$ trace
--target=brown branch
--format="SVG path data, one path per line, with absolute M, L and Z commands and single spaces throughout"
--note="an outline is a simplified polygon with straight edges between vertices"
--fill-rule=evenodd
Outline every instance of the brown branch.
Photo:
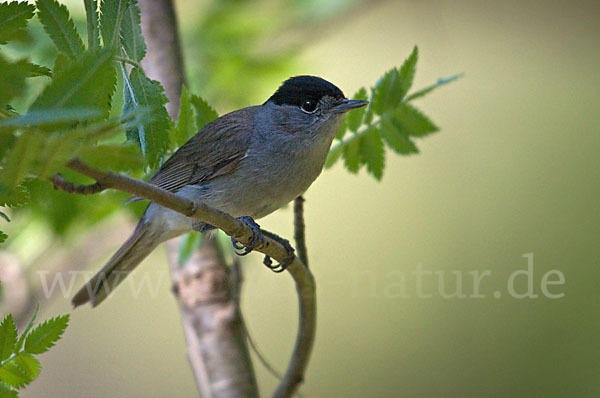
M 108 171 L 104 171 L 90 167 L 78 159 L 73 159 L 67 163 L 67 167 L 96 180 L 102 187 L 116 189 L 150 201 L 221 229 L 228 235 L 243 244 L 250 245 L 253 235 L 251 229 L 244 223 L 221 211 L 208 206 L 202 203 L 191 201 L 148 183 Z M 273 397 L 288 397 L 292 395 L 302 381 L 304 372 L 310 356 L 314 340 L 316 325 L 316 303 L 315 284 L 313 276 L 298 257 L 294 256 L 293 261 L 287 269 L 295 281 L 299 303 L 299 327 L 294 351 L 286 372 Z M 265 254 L 282 263 L 288 258 L 289 254 L 281 243 L 265 235 L 265 244 L 254 249 Z
M 52 180 L 54 188 L 62 190 L 68 193 L 75 193 L 85 195 L 98 193 L 106 189 L 101 184 L 97 182 L 93 184 L 87 185 L 76 184 L 66 180 L 59 174 L 57 173 Z
M 300 259 L 307 268 L 309 267 L 308 260 L 308 256 L 305 238 L 304 206 L 305 199 L 301 196 L 300 196 L 295 199 L 294 204 L 294 237 L 296 244 L 296 248 Z

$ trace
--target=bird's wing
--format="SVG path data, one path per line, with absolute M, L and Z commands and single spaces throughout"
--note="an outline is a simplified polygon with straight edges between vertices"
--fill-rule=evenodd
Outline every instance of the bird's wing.
M 246 108 L 226 115 L 212 122 L 200 131 L 176 151 L 162 166 L 148 182 L 171 192 L 176 192 L 186 185 L 197 184 L 228 173 L 234 170 L 245 155 L 250 143 L 253 120 L 251 109 Z

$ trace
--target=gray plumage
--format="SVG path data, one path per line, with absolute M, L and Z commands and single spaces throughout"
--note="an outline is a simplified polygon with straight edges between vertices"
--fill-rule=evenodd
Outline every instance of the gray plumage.
M 344 112 L 364 105 L 368 102 L 346 100 L 339 89 L 323 79 L 307 76 L 301 76 L 287 80 L 272 97 L 262 105 L 245 108 L 227 114 L 208 124 L 174 153 L 148 182 L 189 199 L 203 202 L 235 217 L 248 216 L 257 219 L 272 213 L 306 191 L 321 172 L 333 139 L 339 129 Z M 206 226 L 167 208 L 151 203 L 130 238 L 98 273 L 73 298 L 73 305 L 77 306 L 89 301 L 96 306 L 160 243 L 194 229 L 205 230 Z M 309 112 L 315 104 L 315 111 Z

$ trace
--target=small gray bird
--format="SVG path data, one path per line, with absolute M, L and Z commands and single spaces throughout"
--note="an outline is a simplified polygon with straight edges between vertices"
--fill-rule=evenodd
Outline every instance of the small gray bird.
M 323 79 L 311 76 L 298 76 L 287 79 L 263 105 L 244 108 L 225 115 L 208 124 L 176 151 L 148 182 L 188 199 L 198 201 L 228 213 L 249 224 L 255 234 L 254 241 L 258 243 L 263 239 L 260 228 L 254 221 L 275 211 L 305 192 L 321 172 L 333 139 L 338 131 L 345 112 L 367 105 L 368 101 L 347 99 L 339 88 Z M 196 221 L 172 210 L 150 203 L 131 236 L 100 271 L 74 296 L 72 302 L 75 307 L 90 301 L 95 307 L 160 243 L 193 230 L 206 231 L 214 227 Z M 247 254 L 253 247 L 248 247 L 243 254 Z

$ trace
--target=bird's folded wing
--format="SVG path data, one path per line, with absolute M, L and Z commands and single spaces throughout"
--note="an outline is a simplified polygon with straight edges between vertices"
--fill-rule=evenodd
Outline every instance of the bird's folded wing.
M 201 130 L 174 153 L 162 166 L 159 170 L 148 182 L 169 191 L 176 192 L 186 185 L 197 184 L 231 172 L 235 169 L 248 150 L 252 128 L 252 113 L 246 108 L 231 113 L 215 120 Z

